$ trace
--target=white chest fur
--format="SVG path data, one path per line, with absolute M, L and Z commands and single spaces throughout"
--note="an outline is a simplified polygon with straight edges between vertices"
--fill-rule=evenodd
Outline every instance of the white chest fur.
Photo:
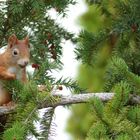
M 21 78 L 22 73 L 22 69 L 15 67 L 10 67 L 9 69 L 8 67 L 8 72 L 12 73 L 16 75 L 16 79 L 20 80 L 22 77 Z

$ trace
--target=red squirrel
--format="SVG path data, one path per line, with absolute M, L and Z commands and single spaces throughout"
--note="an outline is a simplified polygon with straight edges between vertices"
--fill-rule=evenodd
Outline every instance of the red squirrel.
M 4 53 L 0 54 L 0 106 L 3 105 L 8 104 L 12 99 L 11 94 L 4 88 L 3 81 L 6 80 L 15 80 L 15 79 L 19 80 L 23 82 L 25 82 L 27 81 L 26 74 L 26 67 L 29 62 L 30 54 L 29 47 L 30 47 L 29 43 L 29 39 L 28 37 L 24 37 L 26 38 L 22 40 L 18 40 L 18 38 L 14 34 L 10 36 L 8 40 L 8 45 Z

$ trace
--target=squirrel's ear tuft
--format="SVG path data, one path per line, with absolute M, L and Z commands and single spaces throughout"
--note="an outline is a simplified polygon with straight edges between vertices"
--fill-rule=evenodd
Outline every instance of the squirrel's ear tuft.
M 29 37 L 27 35 L 24 40 L 25 44 L 28 45 L 29 45 Z
M 9 43 L 10 49 L 13 45 L 17 44 L 18 40 L 15 34 L 14 34 L 10 36 L 8 40 L 8 45 Z

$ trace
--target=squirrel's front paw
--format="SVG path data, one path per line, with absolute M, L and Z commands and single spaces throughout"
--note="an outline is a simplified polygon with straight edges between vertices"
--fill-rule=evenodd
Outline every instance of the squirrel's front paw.
M 9 80 L 15 80 L 16 79 L 16 75 L 11 73 L 8 73 L 7 78 Z

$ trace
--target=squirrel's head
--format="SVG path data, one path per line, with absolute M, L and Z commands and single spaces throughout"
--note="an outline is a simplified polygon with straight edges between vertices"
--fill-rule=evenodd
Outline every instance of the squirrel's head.
M 30 48 L 29 39 L 30 38 L 26 37 L 22 40 L 18 40 L 18 37 L 17 39 L 16 34 L 15 36 L 14 34 L 10 36 L 8 40 L 8 48 L 10 55 L 11 58 L 12 56 L 11 60 L 12 58 L 12 63 L 21 67 L 22 68 L 26 67 L 29 62 L 30 53 L 29 48 Z

